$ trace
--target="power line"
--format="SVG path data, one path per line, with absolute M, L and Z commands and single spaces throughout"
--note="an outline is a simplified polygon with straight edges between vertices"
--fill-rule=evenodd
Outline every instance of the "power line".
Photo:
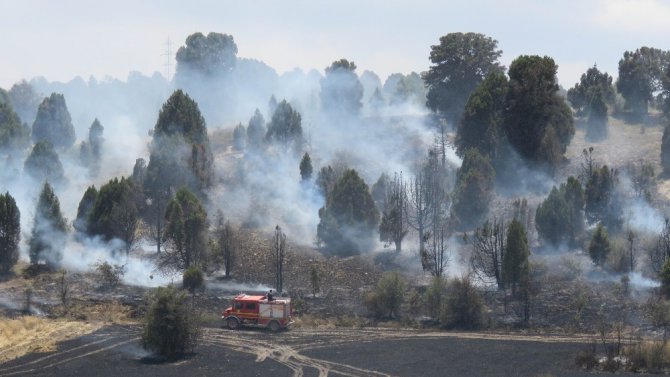
M 166 57 L 166 61 L 163 65 L 167 67 L 167 77 L 166 75 L 167 80 L 170 80 L 171 78 L 172 55 L 172 45 L 170 37 L 168 35 L 168 38 L 166 44 L 165 43 L 166 48 L 165 52 L 160 56 L 162 56 Z

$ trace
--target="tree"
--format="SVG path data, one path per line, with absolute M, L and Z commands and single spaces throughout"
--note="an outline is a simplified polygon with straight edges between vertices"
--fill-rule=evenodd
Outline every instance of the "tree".
M 486 221 L 482 226 L 477 228 L 471 236 L 465 235 L 465 241 L 472 245 L 472 250 L 470 264 L 477 277 L 485 284 L 496 284 L 499 290 L 504 289 L 503 270 L 503 263 L 506 246 L 506 231 L 504 222 L 494 219 L 491 221 Z
M 194 313 L 187 308 L 186 295 L 172 286 L 157 288 L 151 296 L 144 322 L 142 337 L 142 344 L 144 348 L 171 359 L 193 350 L 197 345 L 200 333 Z
M 407 206 L 406 188 L 403 179 L 402 174 L 395 174 L 393 180 L 389 182 L 389 186 L 386 193 L 384 203 L 381 220 L 379 227 L 380 241 L 385 242 L 387 245 L 394 242 L 396 253 L 402 251 L 402 241 L 408 231 L 408 227 L 406 218 Z
M 618 69 L 619 73 L 616 85 L 618 92 L 625 98 L 625 107 L 636 116 L 645 117 L 648 111 L 648 104 L 653 98 L 653 94 L 662 89 L 662 73 L 667 69 L 670 64 L 670 52 L 644 46 L 633 51 L 625 51 L 623 57 L 619 62 Z
M 66 239 L 67 231 L 67 223 L 61 212 L 59 199 L 54 192 L 51 186 L 46 181 L 40 194 L 36 208 L 33 226 L 29 243 L 29 249 L 30 263 L 35 266 L 41 263 L 45 263 L 48 268 L 56 269 L 60 264 Z
M 661 164 L 663 168 L 665 175 L 670 174 L 670 124 L 665 126 L 662 137 L 661 146 Z
M 89 129 L 88 142 L 82 142 L 80 152 L 80 158 L 82 161 L 83 165 L 88 166 L 92 175 L 96 175 L 99 171 L 102 152 L 102 144 L 104 140 L 102 136 L 104 131 L 104 128 L 96 117 Z
M 93 185 L 88 187 L 79 203 L 77 211 L 77 215 L 73 225 L 74 225 L 75 230 L 81 233 L 88 234 L 88 228 L 89 218 L 95 204 L 98 195 L 98 191 Z
M 661 83 L 661 90 L 658 96 L 659 101 L 661 109 L 668 120 L 670 120 L 670 63 L 668 65 L 663 73 Z
M 484 157 L 475 149 L 469 149 L 464 156 L 462 165 L 458 170 L 456 176 L 456 183 L 452 196 L 453 204 L 451 208 L 451 215 L 453 220 L 459 229 L 471 229 L 479 225 L 488 213 L 490 203 L 492 199 L 495 179 L 495 172 L 488 159 Z
M 618 181 L 618 172 L 603 165 L 602 167 L 594 169 L 586 184 L 585 191 L 585 212 L 587 220 L 591 223 L 603 222 L 610 227 L 620 227 L 622 220 L 621 208 L 615 187 Z
M 68 149 L 74 144 L 76 137 L 70 114 L 67 107 L 63 94 L 52 93 L 49 97 L 45 98 L 40 105 L 34 122 L 32 128 L 32 138 L 33 142 L 48 141 L 57 149 Z
M 18 260 L 19 254 L 19 243 L 21 239 L 20 212 L 13 197 L 7 192 L 4 194 L 0 194 L 0 275 L 4 275 L 9 273 Z
M 275 279 L 275 283 L 276 289 L 278 294 L 281 294 L 283 290 L 283 267 L 285 255 L 287 247 L 286 242 L 286 236 L 278 225 L 277 225 L 275 229 L 275 233 L 273 239 L 273 250 L 275 266 L 276 270 Z
M 224 221 L 223 213 L 219 210 L 216 217 L 216 226 L 214 232 L 214 244 L 212 251 L 217 262 L 217 265 L 223 263 L 225 267 L 225 277 L 229 277 L 235 266 L 239 245 L 239 243 L 237 235 L 229 221 Z
M 263 144 L 266 132 L 265 123 L 264 117 L 257 108 L 252 118 L 250 118 L 246 131 L 247 133 L 247 140 L 248 146 L 252 149 L 260 149 Z
M 354 255 L 371 246 L 373 234 L 379 222 L 379 213 L 370 194 L 368 186 L 355 170 L 349 168 L 336 183 L 327 198 L 326 205 L 319 210 L 320 221 L 317 228 L 317 236 L 325 245 L 327 251 L 344 256 Z
M 30 154 L 26 159 L 24 163 L 24 171 L 36 180 L 41 181 L 47 180 L 58 184 L 64 180 L 64 171 L 58 155 L 49 141 L 42 141 L 35 144 Z
M 282 100 L 277 107 L 268 126 L 266 137 L 267 141 L 281 146 L 286 150 L 291 150 L 298 152 L 302 147 L 303 139 L 300 114 L 292 108 L 290 104 L 286 100 Z
M 310 156 L 306 151 L 301 160 L 299 167 L 302 181 L 309 181 L 312 177 L 313 171 L 312 162 Z
M 240 123 L 234 128 L 233 133 L 233 144 L 236 150 L 241 151 L 245 150 L 246 144 L 246 130 L 244 126 Z
M 30 142 L 30 128 L 21 123 L 19 116 L 15 113 L 10 102 L 6 101 L 0 100 L 0 150 L 20 150 L 28 146 Z
M 168 246 L 167 250 L 161 255 L 160 266 L 167 269 L 184 270 L 192 265 L 199 266 L 203 260 L 206 243 L 205 237 L 207 226 L 207 214 L 198 198 L 186 188 L 182 188 L 176 193 L 174 198 L 168 203 L 165 215 L 165 224 L 164 241 Z
M 346 59 L 341 59 L 333 62 L 330 66 L 325 68 L 325 77 L 320 81 L 321 89 L 320 96 L 322 107 L 324 110 L 341 115 L 358 115 L 362 106 L 363 88 L 355 72 L 356 66 L 354 62 Z
M 584 227 L 584 222 L 582 211 L 584 204 L 584 192 L 578 180 L 571 175 L 567 181 L 558 188 L 554 187 L 547 198 L 539 205 L 536 211 L 535 220 L 536 227 L 540 236 L 553 245 L 558 245 L 562 242 L 568 242 L 573 246 Z
M 523 283 L 528 278 L 529 270 L 528 258 L 530 254 L 526 233 L 525 226 L 515 219 L 509 224 L 507 231 L 506 248 L 503 260 L 503 277 L 506 287 L 511 287 L 513 296 L 516 296 L 517 287 Z
M 88 224 L 87 229 L 89 234 L 102 236 L 106 240 L 118 239 L 124 241 L 126 254 L 129 253 L 137 239 L 137 227 L 139 219 L 138 204 L 140 200 L 140 195 L 133 181 L 122 177 L 121 180 L 114 178 L 101 187 L 88 217 Z
M 310 269 L 310 282 L 312 290 L 313 298 L 315 298 L 317 293 L 319 293 L 320 289 L 321 279 L 321 275 L 319 271 L 316 266 L 312 265 Z
M 457 154 L 462 157 L 469 148 L 476 148 L 484 156 L 488 156 L 492 161 L 496 161 L 499 156 L 501 145 L 504 139 L 503 122 L 503 113 L 508 86 L 508 81 L 503 72 L 495 71 L 487 76 L 474 90 L 468 99 L 458 125 L 455 143 Z
M 233 38 L 233 36 L 214 32 L 210 33 L 206 36 L 199 32 L 197 32 L 188 36 L 185 42 L 185 46 L 180 47 L 177 52 L 175 57 L 177 62 L 177 70 L 175 79 L 179 82 L 181 80 L 188 79 L 187 75 L 196 73 L 205 76 L 216 76 L 232 72 L 236 64 L 238 50 Z
M 670 260 L 667 260 L 663 265 L 660 273 L 661 287 L 661 293 L 666 299 L 670 298 Z
M 429 153 L 426 165 L 424 167 L 428 179 L 426 183 L 428 188 L 427 193 L 429 197 L 428 201 L 432 203 L 429 214 L 431 225 L 428 232 L 424 234 L 425 240 L 424 249 L 420 251 L 423 269 L 430 272 L 434 276 L 442 276 L 448 262 L 449 257 L 447 253 L 448 239 L 450 235 L 448 214 L 449 204 L 449 198 L 446 178 L 447 178 L 445 162 L 443 158 L 440 162 L 439 149 L 432 149 Z
M 558 166 L 575 132 L 572 115 L 570 110 L 558 93 L 558 86 L 556 76 L 557 66 L 551 57 L 528 56 L 524 55 L 519 57 L 512 62 L 508 72 L 510 79 L 504 115 L 504 128 L 510 143 L 521 156 L 538 165 L 552 170 Z
M 613 104 L 616 96 L 614 89 L 612 76 L 599 70 L 595 64 L 589 68 L 585 73 L 581 75 L 580 82 L 576 84 L 573 88 L 569 89 L 567 93 L 567 99 L 576 111 L 578 116 L 588 115 L 591 111 L 593 98 L 599 98 L 607 104 Z
M 661 273 L 662 269 L 664 265 L 670 258 L 670 219 L 666 218 L 662 230 L 658 237 L 655 245 L 649 251 L 649 257 L 651 266 L 653 270 L 657 273 Z
M 497 41 L 482 34 L 474 33 L 450 33 L 440 38 L 440 44 L 431 46 L 430 60 L 433 65 L 422 76 L 428 90 L 427 99 L 427 106 L 432 110 L 444 116 L 449 123 L 456 124 L 460 118 L 465 104 L 473 90 L 492 72 L 501 72 L 504 68 L 497 62 L 503 52 L 497 49 Z
M 602 266 L 605 262 L 611 250 L 611 247 L 607 231 L 601 222 L 599 223 L 592 237 L 588 247 L 588 251 L 591 258 L 596 265 Z
M 36 114 L 41 101 L 41 97 L 35 91 L 32 85 L 25 80 L 21 80 L 20 82 L 14 84 L 8 92 L 11 103 L 22 123 L 27 124 L 32 124 L 36 117 Z
M 213 174 L 213 157 L 207 133 L 205 121 L 200 112 L 197 103 L 181 90 L 176 90 L 161 108 L 153 134 L 153 139 L 150 149 L 150 158 L 148 166 L 145 187 L 155 194 L 184 186 L 199 194 L 211 186 Z

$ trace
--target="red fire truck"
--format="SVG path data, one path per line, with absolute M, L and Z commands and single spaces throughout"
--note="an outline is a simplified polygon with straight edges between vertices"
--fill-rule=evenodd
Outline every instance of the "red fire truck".
M 288 327 L 293 324 L 292 317 L 291 301 L 290 298 L 279 298 L 268 300 L 266 296 L 262 295 L 254 295 L 240 294 L 233 298 L 232 306 L 227 308 L 222 314 L 222 318 L 224 322 L 229 329 L 236 329 L 241 325 L 250 325 L 269 328 L 271 331 L 275 332 Z

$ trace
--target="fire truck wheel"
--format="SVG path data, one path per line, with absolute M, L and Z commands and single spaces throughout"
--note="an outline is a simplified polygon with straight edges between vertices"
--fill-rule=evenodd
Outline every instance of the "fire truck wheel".
M 271 321 L 268 326 L 269 328 L 272 332 L 276 332 L 279 331 L 280 327 L 280 324 L 276 321 Z
M 229 329 L 234 330 L 238 328 L 239 326 L 239 322 L 237 318 L 231 318 L 228 318 L 226 322 Z

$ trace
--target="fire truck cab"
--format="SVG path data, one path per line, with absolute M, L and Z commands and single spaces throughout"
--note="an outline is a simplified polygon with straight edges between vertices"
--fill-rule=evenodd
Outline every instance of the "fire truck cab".
M 225 325 L 230 329 L 237 329 L 241 325 L 248 325 L 268 328 L 272 331 L 275 332 L 288 327 L 293 324 L 292 317 L 291 301 L 290 298 L 278 298 L 268 301 L 266 296 L 262 295 L 254 295 L 240 294 L 233 298 L 232 305 L 223 311 L 222 315 L 222 319 Z

